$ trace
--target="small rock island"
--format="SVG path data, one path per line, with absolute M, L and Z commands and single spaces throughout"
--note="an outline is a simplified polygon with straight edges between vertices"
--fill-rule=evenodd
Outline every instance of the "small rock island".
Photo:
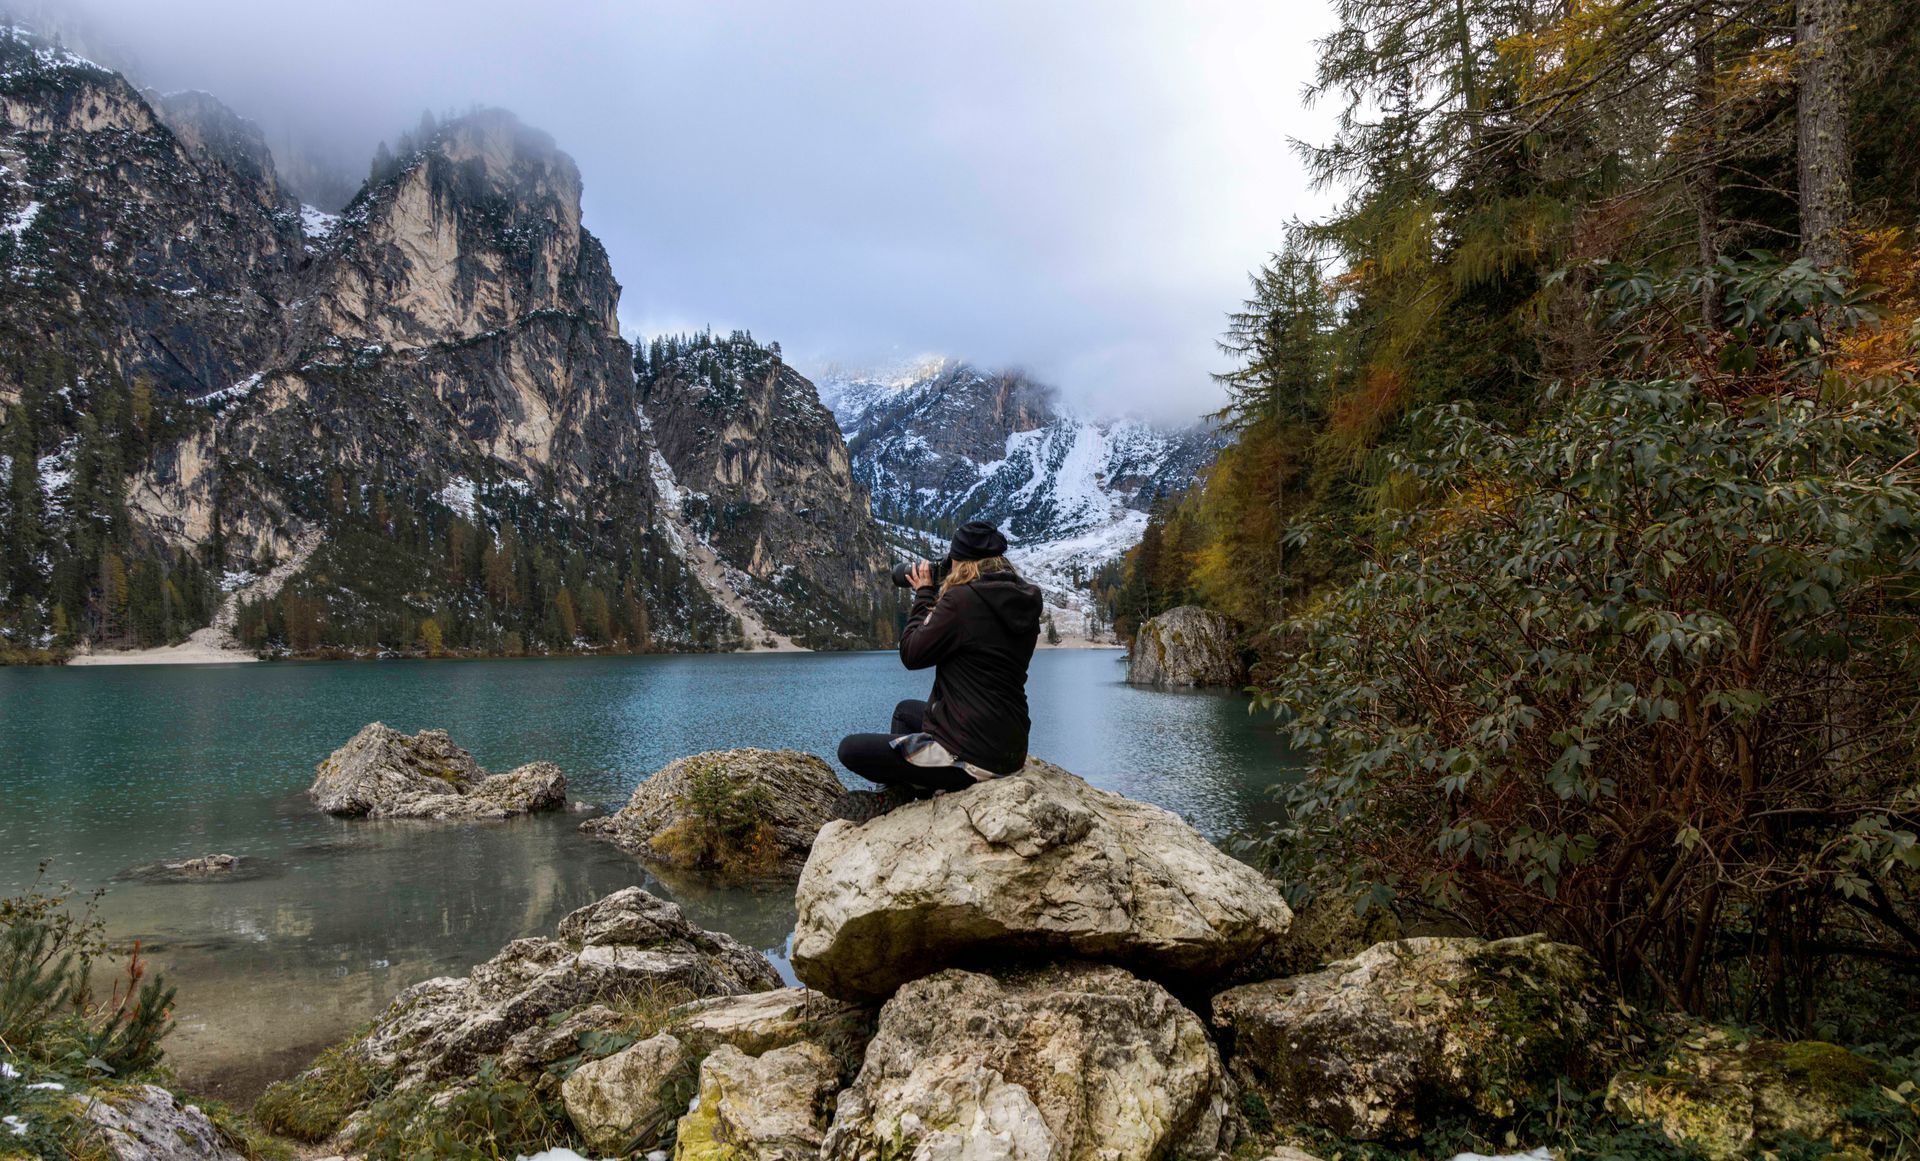
M 551 762 L 534 762 L 491 776 L 443 730 L 426 729 L 411 737 L 376 721 L 368 725 L 316 767 L 317 776 L 308 793 L 315 806 L 332 815 L 373 819 L 498 820 L 566 806 L 566 780 L 560 768 Z

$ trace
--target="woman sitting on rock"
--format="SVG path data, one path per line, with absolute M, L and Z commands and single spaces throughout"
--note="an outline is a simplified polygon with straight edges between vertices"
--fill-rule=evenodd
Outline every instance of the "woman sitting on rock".
M 877 783 L 931 792 L 963 789 L 985 779 L 1014 772 L 1025 763 L 1030 725 L 1025 689 L 1028 666 L 1037 644 L 1042 601 L 1039 589 L 1021 580 L 1004 557 L 1008 541 L 992 524 L 976 520 L 961 527 L 952 542 L 947 574 L 936 592 L 931 564 L 920 560 L 906 574 L 916 596 L 898 647 L 902 662 L 910 671 L 935 667 L 934 685 L 928 700 L 905 700 L 895 707 L 890 734 L 852 734 L 839 744 L 839 760 L 850 770 Z

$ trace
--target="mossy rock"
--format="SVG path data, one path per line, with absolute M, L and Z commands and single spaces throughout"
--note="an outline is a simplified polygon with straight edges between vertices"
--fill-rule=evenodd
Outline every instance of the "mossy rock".
M 1381 943 L 1317 972 L 1230 989 L 1213 997 L 1213 1022 L 1232 1071 L 1246 1092 L 1262 1098 L 1274 1121 L 1309 1125 L 1359 1140 L 1410 1139 L 1441 1112 L 1497 1125 L 1549 1091 L 1559 1076 L 1597 1073 L 1590 1058 L 1612 1014 L 1592 959 L 1579 949 L 1532 936 L 1491 942 L 1465 938 L 1421 937 Z
M 1608 1084 L 1607 1109 L 1618 1115 L 1656 1126 L 1674 1143 L 1689 1146 L 1713 1161 L 1729 1161 L 1792 1143 L 1824 1145 L 1832 1157 L 1868 1156 L 1891 1139 L 1884 1136 L 1891 1119 L 1905 1116 L 1902 1106 L 1886 1094 L 1899 1079 L 1878 1063 L 1837 1045 L 1816 1041 L 1787 1042 L 1746 1037 L 1734 1030 L 1705 1028 L 1679 1042 L 1657 1066 L 1621 1071 Z M 1920 1129 L 1908 1116 L 1907 1133 Z

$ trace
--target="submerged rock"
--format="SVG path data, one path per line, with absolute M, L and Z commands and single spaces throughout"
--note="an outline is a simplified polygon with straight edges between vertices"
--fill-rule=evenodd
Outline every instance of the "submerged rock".
M 229 1147 L 223 1134 L 197 1106 L 181 1104 L 170 1091 L 155 1085 L 132 1085 L 75 1098 L 81 1115 L 99 1129 L 95 1139 L 115 1161 L 244 1161 L 244 1155 Z
M 821 1156 L 829 1161 L 869 1161 L 874 1157 L 995 1158 L 1024 1161 L 1071 1157 L 1123 1161 L 1218 1155 L 1232 1144 L 1228 1077 L 1200 1019 L 1159 986 L 1111 966 L 1075 963 L 991 975 L 950 969 L 906 985 L 881 1009 L 878 1030 L 854 1083 L 840 1094 Z
M 1416 1136 L 1424 1118 L 1455 1110 L 1497 1119 L 1513 1115 L 1517 1101 L 1575 1064 L 1605 1016 L 1595 965 L 1585 951 L 1531 936 L 1490 942 L 1469 938 L 1420 937 L 1380 944 L 1318 972 L 1229 989 L 1213 998 L 1213 1020 L 1235 1078 L 1266 1103 L 1274 1121 L 1314 1124 L 1355 1140 Z
M 675 1161 L 816 1161 L 826 1132 L 830 1100 L 839 1087 L 840 1067 L 833 1055 L 814 1043 L 800 1042 L 753 1057 L 730 1045 L 720 1045 L 700 1063 L 697 1100 L 677 1127 Z
M 1792 1136 L 1820 1142 L 1864 1159 L 1893 1142 L 1873 1139 L 1872 1118 L 1857 1116 L 1871 1102 L 1884 1102 L 1891 1113 L 1898 1107 L 1882 1093 L 1898 1084 L 1898 1078 L 1878 1063 L 1833 1044 L 1815 1041 L 1788 1042 L 1742 1038 L 1719 1029 L 1707 1029 L 1681 1043 L 1655 1067 L 1621 1071 L 1609 1084 L 1606 1101 L 1610 1112 L 1654 1125 L 1677 1146 L 1688 1147 L 1713 1161 L 1752 1157 Z
M 384 819 L 493 820 L 565 806 L 565 776 L 551 762 L 536 762 L 491 777 L 442 730 L 424 730 L 410 737 L 379 722 L 369 724 L 319 765 L 308 796 L 322 810 L 335 815 Z
M 860 826 L 837 821 L 822 828 L 798 885 L 793 964 L 801 980 L 830 995 L 852 999 L 885 997 L 909 979 L 973 958 L 1072 956 L 1114 963 L 1179 988 L 1211 982 L 1288 929 L 1291 913 L 1273 885 L 1251 868 L 1227 856 L 1169 811 L 1100 790 L 1050 764 L 1032 760 L 1019 772 L 958 793 L 906 805 Z
M 256 857 L 243 857 L 230 854 L 211 854 L 184 859 L 168 860 L 128 868 L 116 875 L 116 879 L 159 884 L 182 883 L 217 883 L 245 881 L 264 877 L 273 872 L 268 862 Z
M 1130 649 L 1128 679 L 1129 684 L 1169 686 L 1238 686 L 1248 682 L 1248 668 L 1239 642 L 1238 629 L 1230 618 L 1195 606 L 1182 606 L 1157 615 L 1138 627 Z
M 650 861 L 735 879 L 798 875 L 818 831 L 833 817 L 845 791 L 824 760 L 798 751 L 746 748 L 704 753 L 677 759 L 637 786 L 628 804 L 614 815 L 587 820 L 579 829 Z

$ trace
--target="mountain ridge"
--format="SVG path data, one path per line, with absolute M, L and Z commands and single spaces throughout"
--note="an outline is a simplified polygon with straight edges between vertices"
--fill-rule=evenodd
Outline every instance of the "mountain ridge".
M 119 74 L 16 33 L 0 38 L 0 281 L 22 308 L 2 322 L 10 341 L 0 363 L 0 429 L 8 483 L 0 514 L 10 545 L 0 576 L 2 648 L 162 644 L 206 623 L 218 603 L 219 577 L 264 572 L 314 528 L 325 534 L 311 561 L 270 600 L 241 607 L 237 630 L 249 645 L 299 654 L 753 647 L 729 595 L 678 550 L 669 498 L 656 491 L 655 440 L 674 436 L 646 414 L 630 348 L 617 331 L 618 286 L 603 248 L 581 221 L 579 169 L 548 135 L 497 109 L 423 126 L 399 156 L 378 157 L 371 177 L 337 218 L 299 205 L 279 182 L 264 140 L 211 96 L 144 96 Z M 841 647 L 886 641 L 866 580 L 854 573 L 808 590 L 816 617 L 763 601 L 769 629 L 806 646 Z M 865 520 L 865 499 L 829 484 L 812 502 Z M 845 455 L 837 428 L 809 427 L 816 461 Z M 764 557 L 798 550 L 770 543 Z
M 1063 635 L 1098 643 L 1113 643 L 1090 586 L 1095 574 L 1138 542 L 1152 504 L 1161 496 L 1184 491 L 1211 462 L 1222 441 L 1208 426 L 1168 427 L 1132 417 L 1095 417 L 1063 404 L 1058 390 L 1019 371 L 985 371 L 959 359 L 926 356 L 895 368 L 870 372 L 838 370 L 822 376 L 821 397 L 835 412 L 852 460 L 854 478 L 869 490 L 876 516 L 893 528 L 902 548 L 938 549 L 940 540 L 966 519 L 990 519 L 1009 535 L 1014 563 L 1045 590 L 1055 626 Z

